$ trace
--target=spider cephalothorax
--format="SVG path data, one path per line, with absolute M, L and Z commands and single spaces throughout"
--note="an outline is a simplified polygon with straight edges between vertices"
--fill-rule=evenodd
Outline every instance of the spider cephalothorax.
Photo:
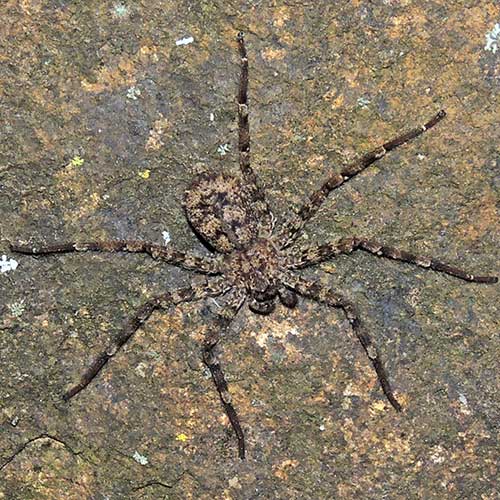
M 248 63 L 243 36 L 240 32 L 238 39 L 241 63 L 238 98 L 239 146 L 239 162 L 241 178 L 217 172 L 199 174 L 186 191 L 185 206 L 187 218 L 192 228 L 209 248 L 218 255 L 203 257 L 177 251 L 171 247 L 135 240 L 96 241 L 83 243 L 70 242 L 46 246 L 40 245 L 11 244 L 12 251 L 33 255 L 51 254 L 77 251 L 126 252 L 143 253 L 188 270 L 208 275 L 209 279 L 202 285 L 196 284 L 149 299 L 124 326 L 111 346 L 105 349 L 91 364 L 78 383 L 68 390 L 63 397 L 68 401 L 86 387 L 156 309 L 166 309 L 182 302 L 221 296 L 223 305 L 208 329 L 202 349 L 202 356 L 211 373 L 225 410 L 237 437 L 240 458 L 245 458 L 245 439 L 215 349 L 225 329 L 227 329 L 246 299 L 252 311 L 263 314 L 271 313 L 278 298 L 286 307 L 295 307 L 298 295 L 340 309 L 344 312 L 375 370 L 384 394 L 395 409 L 400 411 L 401 407 L 392 390 L 381 359 L 353 304 L 340 294 L 315 282 L 296 275 L 294 271 L 358 250 L 441 272 L 469 282 L 484 283 L 498 282 L 494 276 L 478 276 L 430 258 L 416 255 L 355 236 L 328 243 L 297 247 L 296 241 L 306 222 L 312 218 L 331 192 L 394 149 L 417 137 L 437 124 L 446 114 L 441 110 L 426 123 L 387 142 L 336 173 L 332 173 L 295 214 L 288 218 L 283 226 L 277 230 L 274 217 L 250 163 L 250 141 L 247 94 L 248 82 Z
M 208 246 L 224 254 L 221 261 L 221 272 L 234 287 L 245 291 L 249 299 L 249 307 L 255 312 L 267 314 L 273 311 L 276 297 L 279 296 L 283 304 L 292 307 L 296 304 L 295 294 L 286 290 L 281 281 L 285 271 L 282 265 L 282 257 L 277 240 L 269 229 L 262 225 L 255 207 L 256 201 L 256 190 L 243 184 L 239 178 L 223 173 L 202 173 L 195 178 L 185 193 L 184 205 L 188 220 Z

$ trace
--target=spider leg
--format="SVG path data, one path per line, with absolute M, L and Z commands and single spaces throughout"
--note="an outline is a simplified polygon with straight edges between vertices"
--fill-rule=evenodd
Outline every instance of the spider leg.
M 81 242 L 83 243 L 70 242 L 58 243 L 45 246 L 39 246 L 35 244 L 20 244 L 16 243 L 10 244 L 11 251 L 24 254 L 33 255 L 46 255 L 62 253 L 94 251 L 99 252 L 117 252 L 140 253 L 147 254 L 155 259 L 160 259 L 170 264 L 189 270 L 206 274 L 219 274 L 218 264 L 216 258 L 203 257 L 180 252 L 172 248 L 139 240 L 110 240 L 107 241 Z
M 402 407 L 395 397 L 390 385 L 387 374 L 377 349 L 368 333 L 361 322 L 357 312 L 355 306 L 341 295 L 315 282 L 307 280 L 303 278 L 289 278 L 285 284 L 290 288 L 294 290 L 300 295 L 318 302 L 323 303 L 329 306 L 342 309 L 372 364 L 377 374 L 379 382 L 386 397 L 391 404 L 397 411 L 401 411 Z
M 168 292 L 146 301 L 127 322 L 111 344 L 97 356 L 89 367 L 82 376 L 79 383 L 72 387 L 63 395 L 63 399 L 67 401 L 71 399 L 91 383 L 111 358 L 115 356 L 123 346 L 152 314 L 156 309 L 165 309 L 182 302 L 188 302 L 202 299 L 209 296 L 217 296 L 224 292 L 225 288 L 220 281 L 214 280 L 213 282 L 200 285 L 183 288 L 172 292 Z
M 245 297 L 239 290 L 235 289 L 230 294 L 229 301 L 223 309 L 219 311 L 217 321 L 211 328 L 206 336 L 203 347 L 203 361 L 209 369 L 218 392 L 223 406 L 227 416 L 236 435 L 238 443 L 238 454 L 240 459 L 245 459 L 245 445 L 244 434 L 236 411 L 233 405 L 227 382 L 223 372 L 217 355 L 215 351 L 217 345 L 224 331 L 226 331 L 243 303 Z
M 241 70 L 239 82 L 238 99 L 238 117 L 239 139 L 238 143 L 239 153 L 239 163 L 241 172 L 246 183 L 253 188 L 255 202 L 255 208 L 258 214 L 259 219 L 265 223 L 265 230 L 270 234 L 273 229 L 275 219 L 266 200 L 264 192 L 259 183 L 257 176 L 250 164 L 250 139 L 249 116 L 248 93 L 248 60 L 244 38 L 244 33 L 240 32 L 237 37 L 241 62 Z
M 232 404 L 232 399 L 222 370 L 218 358 L 214 352 L 213 347 L 209 348 L 207 347 L 203 353 L 203 361 L 209 369 L 218 392 L 225 411 L 236 435 L 238 442 L 238 454 L 240 459 L 245 459 L 245 447 L 244 434 L 240 424 L 238 415 Z
M 332 174 L 323 184 L 319 189 L 315 191 L 292 218 L 285 223 L 283 230 L 280 236 L 280 241 L 282 248 L 289 246 L 298 236 L 308 220 L 312 218 L 331 192 L 364 170 L 369 166 L 386 155 L 390 151 L 412 140 L 433 127 L 446 116 L 445 110 L 441 110 L 425 124 L 404 133 L 366 154 L 337 173 Z
M 372 241 L 361 238 L 353 237 L 344 238 L 335 243 L 330 243 L 312 246 L 308 246 L 299 253 L 299 258 L 294 260 L 289 263 L 289 268 L 294 269 L 300 269 L 314 265 L 341 254 L 349 254 L 357 250 L 361 250 L 377 256 L 400 261 L 450 275 L 466 281 L 478 283 L 495 283 L 499 280 L 494 276 L 478 276 L 458 268 L 428 257 L 417 255 Z

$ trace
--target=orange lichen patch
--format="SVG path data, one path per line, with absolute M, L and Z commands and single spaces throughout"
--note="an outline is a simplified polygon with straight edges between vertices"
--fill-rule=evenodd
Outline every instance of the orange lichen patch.
M 144 63 L 153 62 L 158 62 L 159 58 L 158 53 L 158 49 L 156 46 L 148 45 L 144 45 L 139 48 L 138 55 L 139 60 Z
M 203 424 L 202 420 L 203 406 L 196 403 L 197 396 L 190 386 L 186 387 L 180 387 L 164 387 L 161 392 L 163 399 L 170 415 L 170 421 L 176 430 L 176 436 L 183 434 L 187 436 L 195 436 L 199 434 L 198 428 Z M 188 439 L 175 439 L 179 441 L 187 443 Z M 175 377 L 170 376 L 166 381 L 172 380 Z M 173 402 L 176 407 L 171 407 Z
M 294 363 L 302 358 L 302 354 L 297 348 L 286 341 L 287 335 L 299 335 L 300 333 L 297 329 L 296 324 L 293 319 L 280 321 L 273 318 L 269 317 L 265 324 L 261 325 L 261 328 L 256 331 L 253 328 L 250 334 L 254 338 L 257 344 L 266 351 L 266 356 L 269 360 L 272 357 L 270 339 L 274 340 L 273 344 L 275 345 L 276 341 L 279 340 L 285 351 L 288 359 Z
M 407 57 L 403 60 L 400 67 L 404 76 L 404 80 L 416 88 L 416 95 L 419 96 L 419 95 L 423 96 L 425 89 L 424 85 L 429 85 L 429 74 L 426 68 L 429 66 L 429 60 L 425 58 L 416 61 L 412 58 Z M 402 103 L 396 100 L 392 102 L 398 105 L 393 109 L 401 109 Z M 443 64 L 443 72 L 450 71 L 452 67 L 450 68 Z M 391 94 L 390 87 L 386 90 L 386 94 Z M 441 75 L 441 80 L 445 81 L 442 77 Z
M 388 432 L 381 441 L 381 443 L 386 452 L 395 456 L 399 454 L 406 455 L 411 452 L 411 444 L 408 438 L 403 438 L 399 435 L 392 432 Z M 404 463 L 407 461 L 403 458 L 400 463 Z M 399 461 L 397 457 L 395 461 Z
M 308 169 L 321 170 L 322 170 L 323 166 L 323 161 L 325 160 L 326 156 L 322 155 L 313 155 L 306 160 L 306 165 Z
M 291 128 L 285 127 L 279 131 L 280 137 L 280 145 L 283 147 L 292 143 L 295 137 L 295 133 L 293 129 Z
M 284 49 L 278 49 L 268 48 L 261 51 L 261 55 L 263 59 L 267 61 L 282 60 L 286 55 L 286 50 Z
M 24 13 L 28 15 L 32 15 L 36 13 L 39 13 L 44 5 L 44 2 L 41 0 L 19 0 L 18 4 L 24 12 Z
M 491 192 L 485 194 L 477 201 L 476 208 L 477 209 L 476 216 L 472 223 L 465 226 L 460 227 L 457 231 L 459 239 L 466 242 L 472 242 L 481 239 L 491 228 L 496 226 L 498 222 L 499 216 L 496 206 L 496 202 L 495 195 Z
M 290 459 L 282 461 L 279 465 L 273 466 L 273 474 L 280 479 L 284 480 L 288 480 L 288 474 L 290 470 L 295 468 L 299 465 L 299 461 Z
M 47 329 L 49 326 L 49 320 L 47 317 L 48 313 L 45 313 L 45 314 L 39 317 L 38 320 L 38 325 L 40 325 L 43 329 Z
M 462 87 L 461 83 L 466 78 L 471 78 L 475 70 L 473 63 L 465 72 L 455 64 L 442 65 L 442 70 L 439 74 L 434 85 L 437 88 L 441 89 L 451 95 L 456 95 L 456 92 L 462 92 Z M 470 117 L 470 109 L 463 109 L 464 105 L 461 101 L 461 109 L 459 113 L 456 109 L 455 115 L 448 113 L 448 103 L 446 110 L 449 115 L 448 120 L 450 121 L 458 118 L 461 122 L 464 111 Z M 453 107 L 453 105 L 456 100 L 451 102 Z M 470 65 L 467 61 L 467 67 Z M 462 99 L 468 99 L 466 97 Z
M 329 392 L 322 389 L 320 389 L 312 395 L 304 399 L 303 402 L 308 404 L 311 405 L 322 405 L 328 402 L 329 394 Z
M 60 200 L 71 200 L 78 199 L 77 205 L 73 204 L 74 208 L 67 210 L 64 214 L 64 220 L 68 222 L 76 220 L 93 212 L 98 208 L 102 200 L 100 193 L 96 192 L 88 193 L 88 178 L 80 171 L 78 167 L 71 163 L 54 174 L 54 178 L 59 191 Z
M 310 142 L 314 140 L 316 136 L 317 136 L 323 132 L 322 119 L 323 121 L 323 111 L 319 110 L 313 114 L 308 116 L 303 122 L 302 129 L 307 130 L 308 134 L 307 138 L 307 142 Z
M 353 189 L 350 193 L 350 197 L 352 201 L 358 204 L 362 203 L 364 199 L 363 195 L 358 191 Z M 370 178 L 372 177 L 377 174 L 373 172 L 373 170 L 377 170 L 378 172 L 378 169 L 374 169 L 366 172 L 366 176 L 364 177 Z
M 379 383 L 376 375 L 369 362 L 367 361 L 356 361 L 355 365 L 356 371 L 356 377 L 346 385 L 343 394 L 347 399 L 343 402 L 348 406 L 350 401 L 349 398 L 352 396 L 356 396 L 361 398 L 365 401 L 370 402 L 373 396 L 371 394 L 375 386 L 378 387 Z M 381 392 L 380 396 L 382 399 L 383 395 Z M 398 394 L 398 400 L 400 399 Z
M 125 55 L 119 58 L 116 64 L 111 67 L 104 67 L 97 72 L 95 79 L 95 84 L 85 79 L 81 81 L 82 88 L 87 92 L 96 93 L 113 90 L 121 87 L 134 85 L 142 75 L 143 71 L 143 67 L 151 63 L 156 63 L 159 59 L 157 46 L 141 46 L 137 52 L 131 56 Z
M 338 72 L 338 76 L 339 80 L 343 80 L 344 84 L 343 87 L 347 89 L 342 91 L 344 95 L 348 93 L 348 88 L 355 89 L 359 88 L 360 77 L 360 73 L 357 69 L 349 68 L 347 69 L 339 68 Z
M 333 274 L 334 274 L 337 272 L 337 268 L 338 269 L 336 264 L 327 262 L 328 263 L 321 263 L 320 265 L 320 269 L 326 273 Z
M 290 8 L 286 6 L 281 7 L 275 9 L 273 13 L 273 20 L 272 22 L 275 27 L 282 28 L 290 18 Z
M 45 128 L 41 127 L 40 128 L 36 127 L 33 130 L 36 137 L 40 142 L 43 145 L 44 149 L 52 149 L 54 146 L 54 138 L 49 134 Z
M 479 6 L 473 6 L 466 11 L 466 15 L 463 14 L 463 11 L 459 11 L 459 14 L 454 17 L 453 21 L 459 22 L 464 33 L 467 33 L 469 38 L 477 37 L 484 38 L 484 34 L 490 27 L 492 20 L 496 19 L 500 13 L 500 8 L 496 2 L 492 2 L 488 4 L 484 3 Z M 475 48 L 474 44 L 468 44 L 470 48 Z
M 131 413 L 131 402 L 128 398 L 124 398 L 119 401 L 116 401 L 110 406 L 108 411 L 113 415 L 115 419 L 124 422 L 128 420 Z M 113 381 L 113 374 L 107 372 L 102 378 L 107 382 Z M 124 359 L 119 361 L 120 365 L 128 367 L 127 360 Z
M 334 351 L 333 351 L 329 353 L 328 354 L 328 360 L 330 368 L 331 371 L 335 371 L 339 366 L 342 360 L 343 359 L 341 355 Z M 323 383 L 323 388 L 327 391 L 331 391 L 336 386 L 332 386 L 330 383 L 325 383 L 324 385 Z
M 155 332 L 162 332 L 162 344 L 167 343 L 171 344 L 179 341 L 178 340 L 176 333 L 182 331 L 183 320 L 182 319 L 182 306 L 173 306 L 168 312 L 160 311 L 154 315 L 153 320 L 148 323 Z
M 109 68 L 102 68 L 98 73 L 96 77 L 97 83 L 91 83 L 86 80 L 82 80 L 81 83 L 83 89 L 88 92 L 97 93 L 125 86 L 129 86 L 136 83 L 136 69 L 134 63 L 130 60 L 128 56 L 123 56 L 115 67 Z
M 390 407 L 389 403 L 387 403 L 384 401 L 374 401 L 370 406 L 369 410 L 372 415 L 378 413 L 383 412 L 389 409 Z
M 409 27 L 411 26 L 413 32 L 417 34 L 424 35 L 426 32 L 425 25 L 428 21 L 428 18 L 422 8 L 417 7 L 413 7 L 404 12 L 400 16 L 395 16 L 391 19 L 392 23 L 392 27 L 385 32 L 389 35 L 388 36 L 394 39 L 400 38 L 407 35 Z
M 243 488 L 239 480 L 238 476 L 234 476 L 234 477 L 229 479 L 228 483 L 229 487 L 239 489 Z
M 150 131 L 148 139 L 145 146 L 145 150 L 159 150 L 164 144 L 163 139 L 166 139 L 170 137 L 169 132 L 171 131 L 172 127 L 171 123 L 160 112 L 159 114 L 160 118 L 159 118 L 154 122 L 153 127 Z
M 44 109 L 48 113 L 59 116 L 70 118 L 80 113 L 79 108 L 71 103 L 71 101 L 65 102 L 60 98 L 56 99 L 53 92 L 45 88 L 39 87 L 31 87 L 30 96 L 34 103 Z M 60 87 L 58 87 L 58 91 L 60 91 L 63 98 L 68 94 Z
M 193 30 L 191 30 L 188 36 L 193 36 L 195 42 L 178 47 L 173 44 L 174 50 L 180 51 L 185 51 L 189 58 L 189 65 L 194 68 L 199 68 L 211 61 L 213 56 L 212 50 L 213 40 L 209 35 L 204 35 Z M 161 57 L 165 61 L 167 60 L 166 56 L 162 52 Z M 235 40 L 235 34 L 233 30 L 231 39 Z M 169 50 L 168 57 L 170 57 L 170 48 Z
M 389 459 L 401 464 L 407 464 L 413 454 L 411 442 L 411 435 L 403 437 L 395 432 L 390 431 L 380 432 L 380 428 L 376 426 L 371 426 L 364 428 L 357 426 L 352 419 L 349 418 L 344 420 L 343 424 L 340 428 L 344 436 L 345 442 L 345 452 L 349 452 L 354 463 L 360 463 L 369 455 L 374 462 L 384 463 Z
M 76 313 L 77 316 L 83 318 L 90 318 L 91 316 L 91 314 L 88 308 L 86 307 L 79 307 Z
M 337 92 L 336 88 L 331 90 L 323 95 L 323 99 L 330 103 L 331 109 L 343 108 L 345 105 L 345 99 L 343 93 L 342 95 L 334 96 Z

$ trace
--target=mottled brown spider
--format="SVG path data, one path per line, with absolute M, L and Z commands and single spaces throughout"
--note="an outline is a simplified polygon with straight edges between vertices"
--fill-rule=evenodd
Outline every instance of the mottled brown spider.
M 89 385 L 107 363 L 124 345 L 156 309 L 167 309 L 180 303 L 220 296 L 221 307 L 206 336 L 202 350 L 203 361 L 209 368 L 227 415 L 237 437 L 240 459 L 245 458 L 245 439 L 215 349 L 222 335 L 245 302 L 255 313 L 268 314 L 273 311 L 277 299 L 288 308 L 296 307 L 298 295 L 343 310 L 375 370 L 382 389 L 389 402 L 398 412 L 402 409 L 393 392 L 377 349 L 361 321 L 354 305 L 337 292 L 292 272 L 358 250 L 441 272 L 469 282 L 482 283 L 496 283 L 498 278 L 491 276 L 478 276 L 430 258 L 416 255 L 358 237 L 348 237 L 335 242 L 298 247 L 294 245 L 306 222 L 312 218 L 330 193 L 391 151 L 417 137 L 434 126 L 446 116 L 442 109 L 426 123 L 391 140 L 329 177 L 323 184 L 278 231 L 275 226 L 275 220 L 250 164 L 249 108 L 247 99 L 248 79 L 248 62 L 243 33 L 238 33 L 238 41 L 241 64 L 238 98 L 239 154 L 240 178 L 223 173 L 202 173 L 195 178 L 186 192 L 184 206 L 191 227 L 213 252 L 214 256 L 202 257 L 176 251 L 169 246 L 158 245 L 142 241 L 123 240 L 55 244 L 47 246 L 12 244 L 11 251 L 32 255 L 42 255 L 83 251 L 144 253 L 173 265 L 209 276 L 205 285 L 194 285 L 158 296 L 146 302 L 125 325 L 112 344 L 93 361 L 78 383 L 66 392 L 62 398 L 68 401 Z

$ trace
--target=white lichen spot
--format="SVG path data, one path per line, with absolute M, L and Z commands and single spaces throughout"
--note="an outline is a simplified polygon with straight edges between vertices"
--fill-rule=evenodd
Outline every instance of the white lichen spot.
M 16 317 L 20 317 L 24 312 L 25 310 L 24 299 L 19 300 L 21 301 L 14 302 L 8 305 L 8 308 L 12 316 Z
M 171 236 L 169 232 L 165 230 L 166 231 L 162 231 L 162 236 L 164 241 L 164 245 L 168 245 L 171 241 Z
M 146 465 L 148 464 L 148 460 L 146 456 L 140 454 L 139 452 L 135 451 L 132 457 L 136 462 L 142 465 Z
M 498 50 L 498 48 L 500 41 L 500 24 L 496 23 L 492 30 L 485 35 L 486 39 L 486 43 L 484 49 L 485 50 L 490 51 L 494 53 Z
M 117 3 L 113 5 L 113 14 L 117 17 L 122 18 L 128 15 L 129 11 L 127 6 L 121 3 Z
M 365 108 L 369 105 L 371 101 L 367 98 L 365 97 L 359 97 L 357 101 L 357 105 L 360 107 Z
M 319 429 L 321 432 L 325 431 L 325 425 L 323 424 L 322 423 L 319 427 Z
M 187 45 L 194 42 L 194 38 L 192 36 L 188 36 L 190 37 L 187 37 L 177 40 L 176 43 L 177 46 Z
M 11 419 L 10 424 L 14 427 L 16 427 L 19 422 L 20 419 L 19 416 L 14 416 L 12 420 Z
M 420 153 L 418 154 L 417 155 L 417 159 L 421 161 L 425 159 L 425 155 L 424 155 Z
M 213 112 L 211 114 L 210 112 L 209 118 L 210 122 L 214 122 L 215 118 L 215 116 Z
M 472 413 L 470 409 L 468 401 L 465 395 L 459 392 L 459 396 L 460 410 L 463 414 L 469 415 Z
M 441 464 L 445 461 L 446 457 L 446 450 L 440 445 L 435 445 L 431 450 L 430 460 L 434 463 L 437 464 Z
M 351 396 L 355 396 L 359 395 L 359 391 L 355 390 L 353 387 L 352 383 L 349 382 L 346 386 L 343 392 L 343 396 L 349 397 Z
M 231 488 L 240 489 L 242 488 L 241 484 L 240 484 L 238 476 L 234 476 L 233 478 L 229 479 L 228 484 Z
M 381 401 L 375 401 L 375 402 L 371 404 L 370 409 L 372 414 L 376 414 L 377 412 L 381 412 L 385 411 L 387 407 L 386 406 L 385 402 Z
M 0 271 L 1 273 L 5 273 L 9 271 L 14 271 L 18 266 L 18 262 L 13 259 L 7 259 L 7 255 L 2 255 L 0 262 Z
M 146 368 L 147 368 L 147 364 L 143 362 L 140 362 L 135 368 L 136 373 L 140 376 L 144 378 L 146 377 L 145 367 Z
M 133 100 L 137 100 L 141 93 L 140 89 L 139 89 L 134 86 L 131 86 L 127 91 L 126 97 L 129 99 Z
M 149 136 L 145 146 L 147 150 L 159 150 L 164 144 L 163 140 L 171 128 L 172 127 L 168 120 L 159 112 L 159 118 L 154 122 L 153 127 L 149 132 Z
M 230 150 L 231 149 L 231 145 L 228 143 L 226 143 L 218 146 L 217 151 L 220 156 L 225 156 Z

